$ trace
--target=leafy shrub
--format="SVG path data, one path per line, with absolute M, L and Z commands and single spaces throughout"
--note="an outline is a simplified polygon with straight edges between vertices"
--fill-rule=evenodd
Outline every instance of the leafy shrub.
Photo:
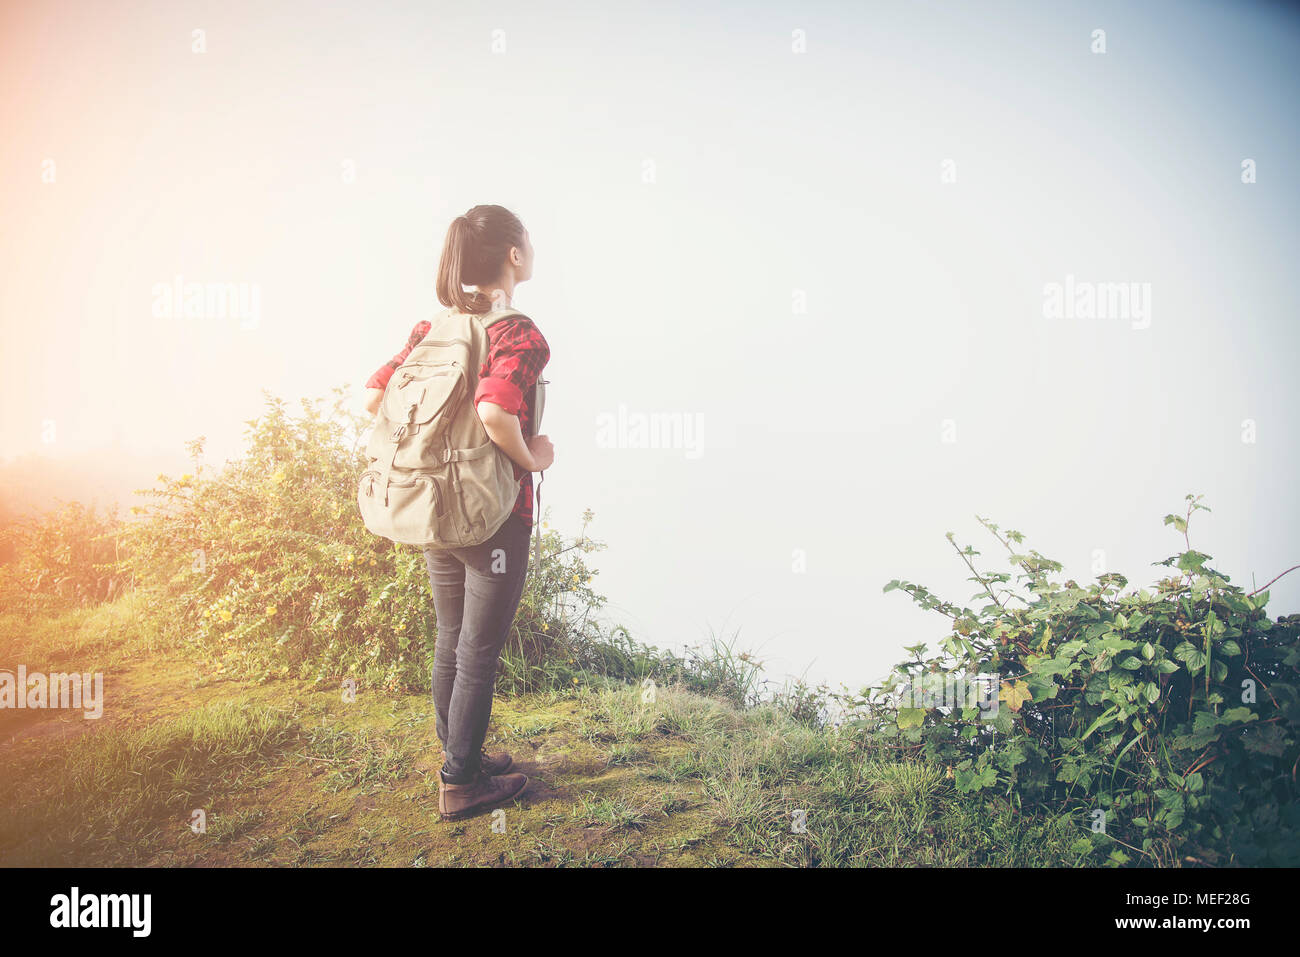
M 0 568 L 0 598 L 8 610 L 20 610 L 27 616 L 96 603 L 114 597 L 124 584 L 115 564 L 120 557 L 121 525 L 114 508 L 103 515 L 77 502 L 63 504 L 44 516 L 18 519 L 0 531 L 0 550 L 10 558 Z
M 214 472 L 198 463 L 204 440 L 189 443 L 195 470 L 178 478 L 159 476 L 158 487 L 146 491 L 153 504 L 135 508 L 144 518 L 130 526 L 128 563 L 139 585 L 153 590 L 171 618 L 175 634 L 209 656 L 216 672 L 261 678 L 292 676 L 324 682 L 350 677 L 373 688 L 427 690 L 436 628 L 424 558 L 419 548 L 395 545 L 366 531 L 357 512 L 354 496 L 370 422 L 349 410 L 341 388 L 332 400 L 303 400 L 300 414 L 292 415 L 283 401 L 268 396 L 266 414 L 247 423 L 247 453 Z M 569 617 L 583 621 L 602 600 L 589 587 L 592 576 L 580 557 L 594 542 L 565 548 L 557 534 L 545 535 L 542 571 L 531 577 L 512 634 L 513 671 L 518 685 L 527 685 L 531 670 L 565 639 Z
M 216 469 L 202 464 L 203 437 L 186 444 L 194 467 L 177 478 L 161 474 L 125 523 L 113 515 L 100 521 L 76 504 L 10 532 L 15 558 L 0 570 L 0 584 L 25 608 L 43 610 L 63 592 L 93 602 L 128 584 L 149 597 L 155 621 L 172 640 L 186 644 L 211 664 L 211 673 L 264 680 L 292 676 L 324 683 L 351 677 L 362 686 L 427 690 L 437 626 L 422 551 L 378 538 L 365 529 L 356 510 L 355 490 L 371 421 L 349 410 L 345 390 L 336 388 L 331 399 L 303 400 L 299 412 L 268 394 L 265 414 L 246 423 L 246 452 Z M 721 640 L 682 656 L 637 644 L 623 628 L 606 629 L 596 616 L 606 600 L 592 588 L 594 574 L 583 557 L 604 547 L 586 534 L 593 515 L 587 511 L 578 537 L 568 541 L 542 523 L 540 565 L 531 569 L 503 656 L 497 688 L 506 693 L 570 688 L 591 672 L 627 682 L 674 682 L 742 704 L 753 700 L 760 666 Z
M 1185 551 L 1159 563 L 1173 571 L 1152 590 L 1126 591 L 1127 578 L 1103 574 L 1090 586 L 1051 580 L 1062 566 L 1023 546 L 1022 534 L 979 521 L 1007 549 L 1015 574 L 978 570 L 977 552 L 948 536 L 980 588 L 977 609 L 945 602 L 920 585 L 895 579 L 884 588 L 905 590 L 919 606 L 950 617 L 953 631 L 940 641 L 941 653 L 927 656 L 924 645 L 915 646 L 886 682 L 853 698 L 857 727 L 870 740 L 948 765 L 958 792 L 1001 791 L 1019 801 L 1075 809 L 1087 824 L 1105 822 L 1081 840 L 1108 852 L 1111 862 L 1285 864 L 1300 863 L 1300 807 L 1297 803 L 1297 722 L 1300 718 L 1300 615 L 1273 623 L 1265 613 L 1268 592 L 1246 593 L 1208 565 L 1211 557 L 1192 549 L 1186 532 L 1194 512 L 1205 508 L 1190 494 L 1186 513 L 1164 519 L 1184 535 Z M 894 701 L 905 686 L 929 688 L 980 672 L 996 676 L 997 708 L 957 700 L 948 707 Z
M 814 687 L 801 678 L 788 683 L 773 695 L 773 704 L 799 724 L 810 728 L 819 729 L 826 728 L 829 723 L 835 696 L 824 682 Z

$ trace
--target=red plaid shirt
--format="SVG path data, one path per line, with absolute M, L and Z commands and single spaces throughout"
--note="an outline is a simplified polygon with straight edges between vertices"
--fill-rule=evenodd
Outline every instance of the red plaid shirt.
M 479 382 L 474 399 L 475 404 L 487 399 L 519 418 L 525 440 L 533 436 L 535 409 L 534 386 L 550 356 L 548 344 L 531 319 L 524 316 L 517 316 L 494 323 L 487 328 L 490 343 L 486 359 L 479 373 Z M 423 340 L 431 328 L 430 321 L 422 320 L 415 325 L 404 348 L 375 372 L 366 383 L 367 388 L 384 389 L 396 369 L 405 361 L 411 350 Z M 530 525 L 533 521 L 533 476 L 515 464 L 515 473 L 522 487 L 512 511 Z

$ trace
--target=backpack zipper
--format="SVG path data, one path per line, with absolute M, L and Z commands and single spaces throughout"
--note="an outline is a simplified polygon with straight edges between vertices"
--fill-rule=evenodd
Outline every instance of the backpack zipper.
M 454 374 L 461 369 L 460 364 L 454 360 L 446 363 L 416 363 L 412 365 L 433 370 L 423 375 L 419 375 L 405 368 L 401 373 L 402 379 L 398 384 L 397 388 L 402 389 L 414 381 L 428 379 L 443 375 Z

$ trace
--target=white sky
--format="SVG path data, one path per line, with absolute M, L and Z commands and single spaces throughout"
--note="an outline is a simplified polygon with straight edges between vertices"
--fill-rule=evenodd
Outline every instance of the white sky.
M 476 203 L 502 203 L 521 215 L 537 248 L 536 276 L 515 295 L 553 347 L 546 427 L 559 453 L 543 492 L 556 525 L 573 532 L 584 507 L 595 509 L 600 589 L 637 639 L 669 646 L 740 628 L 740 643 L 770 658 L 772 671 L 856 684 L 878 677 L 910 642 L 940 638 L 943 622 L 880 590 L 894 576 L 922 582 L 955 600 L 973 593 L 943 532 L 983 548 L 975 513 L 1017 529 L 1082 580 L 1101 548 L 1108 567 L 1146 584 L 1182 542 L 1160 519 L 1196 490 L 1215 511 L 1198 519 L 1193 542 L 1239 583 L 1263 582 L 1298 560 L 1296 381 L 1297 24 L 1272 5 L 953 3 L 578 4 L 38 2 L 0 6 L 0 321 L 4 321 L 2 453 L 37 451 L 44 419 L 58 422 L 57 453 L 92 450 L 114 436 L 138 455 L 170 451 L 203 433 L 216 460 L 234 451 L 264 387 L 291 399 L 362 381 L 437 307 L 432 287 L 447 222 Z M 1150 283 L 1152 323 L 1042 317 L 1044 284 L 1076 281 Z M 152 287 L 173 278 L 258 285 L 261 321 L 155 319 Z M 598 448 L 596 419 L 623 406 L 632 412 L 684 412 L 704 420 L 704 452 Z M 1299 574 L 1274 588 L 1275 615 L 1300 606 Z M 1257 161 L 1258 183 L 1240 182 L 1242 159 Z M 1089 52 L 1093 29 L 1106 29 L 1107 53 Z M 207 53 L 191 53 L 191 30 L 206 31 Z M 791 52 L 793 30 L 806 31 L 807 53 Z M 958 181 L 941 183 L 940 163 L 952 159 Z M 1242 420 L 1256 421 L 1257 441 L 1242 443 Z M 807 553 L 807 573 L 791 572 L 794 550 Z M 955 422 L 956 443 L 941 442 L 943 420 Z M 55 161 L 55 183 L 41 182 L 43 161 Z M 504 30 L 505 52 L 492 54 L 493 30 Z

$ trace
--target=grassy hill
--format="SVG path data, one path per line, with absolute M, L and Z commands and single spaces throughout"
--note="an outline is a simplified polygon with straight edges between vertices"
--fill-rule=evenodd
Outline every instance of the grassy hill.
M 508 749 L 531 780 L 525 793 L 498 815 L 445 824 L 437 816 L 437 770 L 442 761 L 427 695 L 361 691 L 348 703 L 338 689 L 314 687 L 305 680 L 254 681 L 219 676 L 158 638 L 141 595 L 127 595 L 114 602 L 28 623 L 13 613 L 0 617 L 0 628 L 31 670 L 92 669 L 105 673 L 104 717 L 88 721 L 78 711 L 0 711 L 0 864 L 500 866 L 1048 865 L 1077 863 L 1078 823 L 1016 811 L 1006 800 L 957 795 L 943 767 L 880 760 L 844 737 L 806 727 L 772 706 L 739 710 L 727 702 L 671 686 L 657 688 L 650 702 L 642 688 L 587 674 L 568 690 L 497 698 L 488 746 Z M 195 808 L 206 813 L 206 833 L 195 834 L 189 825 Z M 795 811 L 806 811 L 806 832 L 796 834 Z

